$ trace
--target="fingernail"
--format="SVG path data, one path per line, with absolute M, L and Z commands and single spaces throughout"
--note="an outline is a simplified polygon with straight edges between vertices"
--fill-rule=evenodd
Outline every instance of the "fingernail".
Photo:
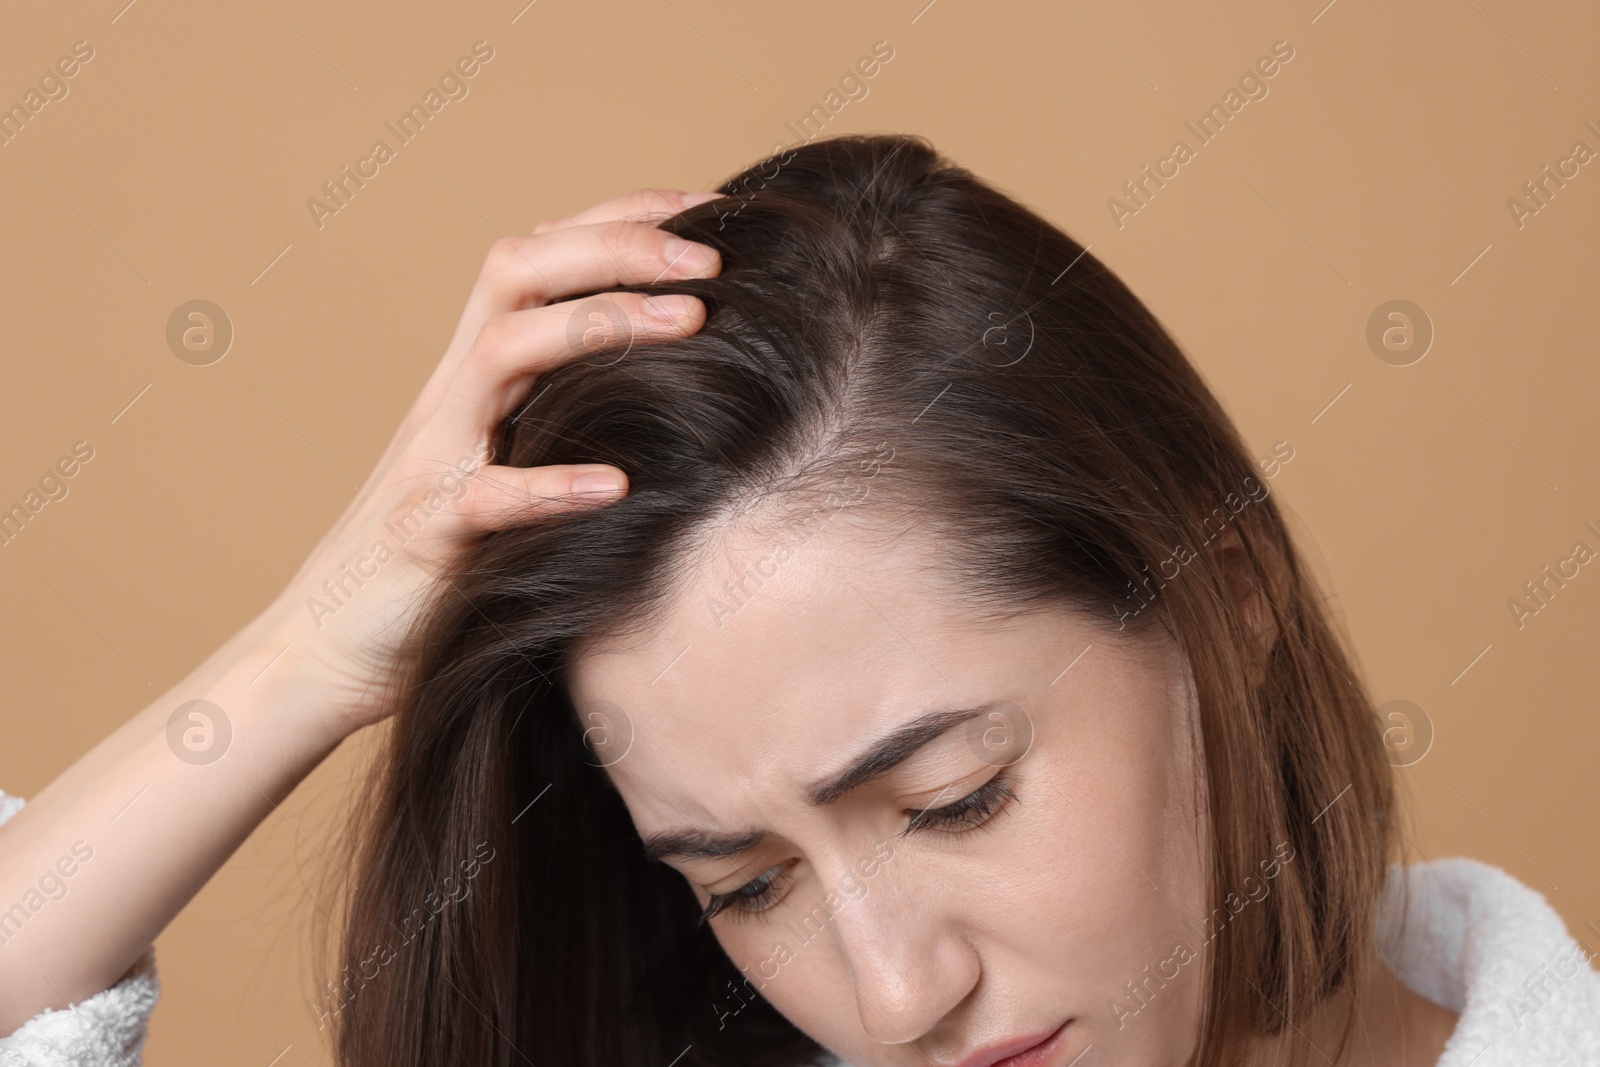
M 706 245 L 677 238 L 673 238 L 667 242 L 666 257 L 669 269 L 682 274 L 698 273 L 707 269 L 717 262 L 718 254 L 714 249 Z
M 644 302 L 644 310 L 653 318 L 664 323 L 675 324 L 688 316 L 691 310 L 693 298 L 678 294 L 648 297 Z
M 689 206 L 694 206 L 725 195 L 719 192 L 686 192 L 682 194 L 683 202 Z
M 615 474 L 608 472 L 590 472 L 575 476 L 572 483 L 572 492 L 577 495 L 597 495 L 608 496 L 617 495 L 621 488 L 619 480 Z

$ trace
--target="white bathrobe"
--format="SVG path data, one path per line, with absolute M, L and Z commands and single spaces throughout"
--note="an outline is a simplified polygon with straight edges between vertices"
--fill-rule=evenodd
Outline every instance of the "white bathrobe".
M 1600 949 L 1600 929 L 1586 928 L 1575 939 L 1541 894 L 1493 866 L 1461 857 L 1396 868 L 1380 910 L 1379 952 L 1403 982 L 1419 994 L 1458 1013 L 1460 1019 L 1436 1067 L 1597 1067 L 1600 1063 L 1600 976 L 1588 962 Z M 46 1010 L 0 1041 L 0 1067 L 138 1067 L 159 988 L 151 949 L 116 985 L 64 1010 Z M 1401 872 L 1410 881 L 1411 920 L 1401 932 L 1398 889 Z M 20 809 L 23 801 L 0 792 L 0 824 Z M 218 1058 L 235 1059 L 234 1050 L 218 1049 Z

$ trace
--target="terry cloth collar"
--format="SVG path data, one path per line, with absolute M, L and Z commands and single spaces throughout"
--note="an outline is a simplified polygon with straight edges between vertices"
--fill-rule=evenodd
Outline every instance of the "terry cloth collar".
M 1414 991 L 1461 1016 L 1436 1067 L 1593 1067 L 1600 1062 L 1600 978 L 1589 962 L 1600 949 L 1600 931 L 1586 927 L 1576 939 L 1541 893 L 1493 866 L 1467 858 L 1450 858 L 1405 867 L 1395 864 L 1379 908 L 1379 951 L 1386 964 Z M 1401 924 L 1401 884 L 1409 888 L 1409 921 Z

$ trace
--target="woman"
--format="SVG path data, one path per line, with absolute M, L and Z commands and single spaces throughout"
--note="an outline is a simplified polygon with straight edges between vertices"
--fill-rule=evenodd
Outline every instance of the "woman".
M 495 245 L 447 353 L 362 492 L 274 605 L 181 684 L 48 786 L 5 829 L 8 900 L 83 827 L 118 818 L 74 876 L 72 901 L 38 909 L 0 951 L 0 1030 L 31 1063 L 64 1063 L 92 1028 L 69 1012 L 35 1013 L 102 990 L 113 1047 L 135 1049 L 154 986 L 149 941 L 292 785 L 351 732 L 394 713 L 392 739 L 363 809 L 339 973 L 315 1007 L 344 1064 L 932 1064 L 942 1067 L 1313 1063 L 1435 1065 L 1585 1062 L 1600 993 L 1586 950 L 1537 893 L 1471 860 L 1400 867 L 1391 768 L 1366 694 L 1287 535 L 1269 483 L 1294 452 L 1286 441 L 1258 460 L 1156 318 L 1107 269 L 1062 232 L 911 137 L 846 137 L 788 150 L 733 178 L 715 195 L 641 193 Z M 1505 1004 L 1553 953 L 1581 963 L 1521 1014 Z M 206 761 L 219 728 L 230 732 L 226 760 Z M 654 227 L 627 217 L 677 211 Z

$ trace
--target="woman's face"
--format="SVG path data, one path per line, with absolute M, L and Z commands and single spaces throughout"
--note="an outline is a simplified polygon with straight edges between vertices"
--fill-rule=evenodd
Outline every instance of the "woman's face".
M 1190 1053 L 1200 1017 L 1204 959 L 1178 946 L 1199 946 L 1205 907 L 1202 860 L 1209 836 L 1198 798 L 1189 677 L 1176 647 L 1164 638 L 1127 639 L 1099 621 L 1058 609 L 983 628 L 938 582 L 930 555 L 906 542 L 875 543 L 838 516 L 809 538 L 764 542 L 740 526 L 685 578 L 665 622 L 644 639 L 585 650 L 569 676 L 575 704 L 589 723 L 624 724 L 601 757 L 646 844 L 687 879 L 703 907 L 723 903 L 710 926 L 748 982 L 702 1010 L 729 1021 L 759 992 L 797 1026 L 855 1067 L 982 1067 L 1069 1024 L 1044 1062 L 1064 1067 L 1093 1046 L 1081 1064 L 1177 1065 Z

